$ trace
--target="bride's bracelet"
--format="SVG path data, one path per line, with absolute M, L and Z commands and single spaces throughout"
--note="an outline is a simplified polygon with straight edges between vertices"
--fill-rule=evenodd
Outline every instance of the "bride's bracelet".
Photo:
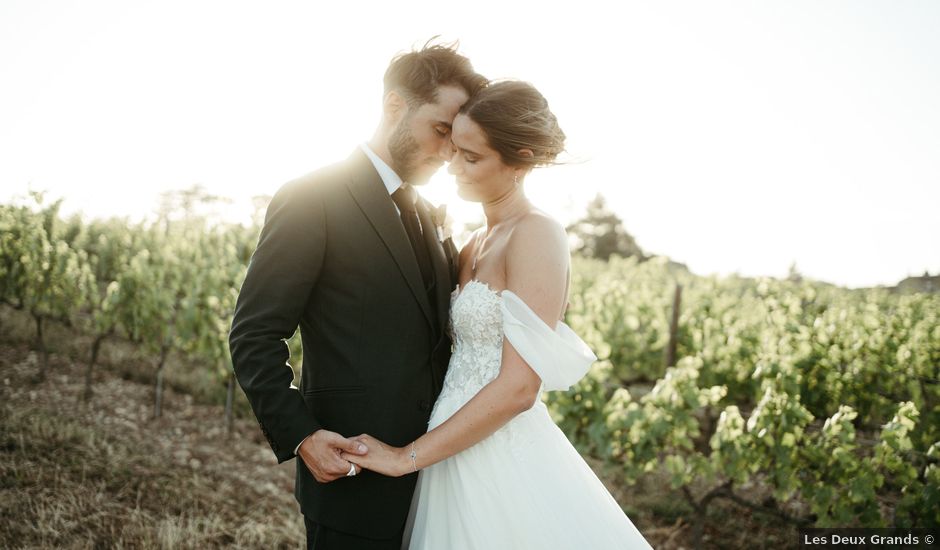
M 417 472 L 418 470 L 416 464 L 416 459 L 415 442 L 413 441 L 411 445 L 411 451 L 410 456 L 412 460 L 413 464 L 413 472 Z

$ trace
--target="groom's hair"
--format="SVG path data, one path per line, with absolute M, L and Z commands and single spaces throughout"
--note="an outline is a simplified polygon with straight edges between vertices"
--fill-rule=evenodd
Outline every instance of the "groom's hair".
M 468 58 L 457 53 L 458 43 L 432 44 L 437 37 L 432 37 L 421 49 L 397 55 L 392 60 L 384 76 L 384 92 L 396 91 L 401 94 L 411 108 L 437 101 L 437 91 L 440 86 L 448 85 L 462 88 L 471 96 L 486 86 L 488 81 L 474 70 Z

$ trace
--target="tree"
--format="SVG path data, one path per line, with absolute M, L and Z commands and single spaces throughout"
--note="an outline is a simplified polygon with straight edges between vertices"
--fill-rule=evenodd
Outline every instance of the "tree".
M 575 253 L 585 256 L 605 260 L 616 254 L 622 257 L 636 256 L 641 260 L 646 258 L 643 252 L 635 240 L 625 229 L 622 221 L 613 211 L 609 209 L 603 196 L 599 194 L 587 205 L 585 216 L 567 227 L 570 234 L 575 237 L 577 243 L 573 249 Z
M 789 282 L 799 283 L 803 281 L 803 276 L 799 271 L 795 261 L 791 263 L 791 264 L 788 270 L 788 274 L 786 280 L 791 281 Z
M 156 209 L 157 218 L 163 223 L 167 232 L 171 222 L 182 220 L 189 222 L 218 219 L 219 214 L 218 207 L 233 202 L 229 198 L 211 194 L 201 184 L 195 184 L 187 188 L 178 190 L 172 190 L 161 193 L 159 204 Z

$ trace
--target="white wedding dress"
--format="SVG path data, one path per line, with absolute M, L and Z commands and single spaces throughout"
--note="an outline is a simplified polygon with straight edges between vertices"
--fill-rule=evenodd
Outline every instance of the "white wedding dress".
M 462 452 L 420 471 L 402 546 L 411 550 L 638 549 L 651 547 L 553 421 L 540 398 L 530 410 L 520 414 L 490 436 Z M 584 375 L 596 357 L 562 321 L 553 331 L 511 291 L 496 292 L 480 281 L 472 280 L 452 296 L 451 319 L 455 345 L 442 391 L 431 414 L 429 430 L 443 423 L 499 374 L 504 335 L 541 378 L 544 390 L 566 389 Z

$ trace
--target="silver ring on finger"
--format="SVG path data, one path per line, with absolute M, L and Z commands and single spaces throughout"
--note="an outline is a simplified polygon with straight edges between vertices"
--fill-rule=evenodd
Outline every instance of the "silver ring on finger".
M 355 464 L 351 463 L 350 464 L 350 469 L 346 475 L 347 477 L 351 477 L 356 475 L 357 473 Z

